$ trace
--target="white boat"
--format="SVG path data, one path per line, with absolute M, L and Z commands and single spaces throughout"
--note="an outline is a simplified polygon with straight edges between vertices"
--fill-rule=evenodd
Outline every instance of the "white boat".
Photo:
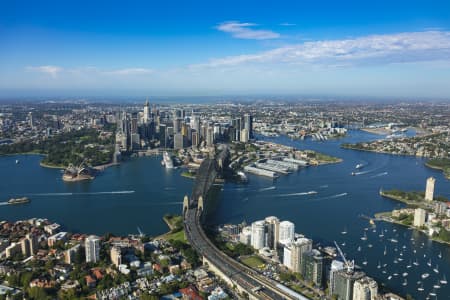
M 393 276 L 397 277 L 399 274 L 398 273 L 394 273 Z
M 174 168 L 174 166 L 173 161 L 171 157 L 167 151 L 166 150 L 163 154 L 163 161 L 161 162 L 166 168 L 170 169 Z
M 374 246 L 372 244 L 368 244 L 368 247 L 371 248 Z
M 446 283 L 447 285 L 447 280 L 445 274 L 443 275 L 443 279 L 440 280 L 440 283 L 445 285 Z
M 438 255 L 439 258 L 442 258 L 442 253 L 441 251 Z
M 427 263 L 427 264 L 430 268 L 432 264 L 431 262 L 431 258 Z
M 391 280 L 392 278 L 392 276 L 388 276 L 388 278 L 386 279 Z
M 347 234 L 347 230 L 345 227 L 344 230 L 340 233 L 343 235 Z
M 419 266 L 419 264 L 416 258 L 415 262 L 412 263 L 416 266 Z
M 390 241 L 393 243 L 398 243 L 398 240 L 394 239 L 395 238 L 391 238 Z
M 439 273 L 439 269 L 437 264 L 436 267 L 432 270 L 436 273 Z
M 424 291 L 423 284 L 421 284 L 421 285 L 417 290 L 421 292 Z
M 358 246 L 357 250 L 360 252 L 361 250 L 361 246 Z
M 362 164 L 358 164 L 354 167 L 357 169 L 360 169 L 365 166 Z
M 401 261 L 399 262 L 403 261 L 403 258 L 398 258 L 398 261 Z
M 361 240 L 366 241 L 367 240 L 367 236 L 365 232 L 363 237 L 361 237 Z
M 429 293 L 429 295 L 435 297 L 437 295 L 435 289 L 433 289 L 433 291 Z
M 379 261 L 377 267 L 379 270 L 381 267 L 381 263 Z
M 433 286 L 433 288 L 437 289 L 441 288 L 439 279 L 437 282 L 437 284 L 436 282 Z
M 361 263 L 366 266 L 368 263 L 367 259 L 366 259 Z
M 403 277 L 407 277 L 408 275 L 407 271 L 406 273 L 405 271 L 402 275 Z
M 406 277 L 404 281 L 402 284 L 404 286 L 408 285 L 407 284 L 407 282 Z
M 384 256 L 386 256 L 387 252 L 387 250 L 386 245 L 384 251 Z
M 19 164 L 19 160 L 17 158 L 15 161 L 16 164 Z
M 421 278 L 424 279 L 428 278 L 430 276 L 429 273 L 425 273 L 421 275 Z

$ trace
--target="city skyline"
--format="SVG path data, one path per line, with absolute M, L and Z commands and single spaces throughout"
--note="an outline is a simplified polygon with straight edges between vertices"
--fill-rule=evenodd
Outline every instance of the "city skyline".
M 260 95 L 305 95 L 413 98 L 447 98 L 450 91 L 447 83 L 450 77 L 450 57 L 449 4 L 442 0 L 431 4 L 422 1 L 399 1 L 394 4 L 384 1 L 369 5 L 353 1 L 331 2 L 317 4 L 288 1 L 262 4 L 255 2 L 218 4 L 205 2 L 171 4 L 138 2 L 133 5 L 123 6 L 116 2 L 70 4 L 47 1 L 39 4 L 3 3 L 0 15 L 0 64 L 0 96 L 81 96 L 144 95 L 177 96 Z

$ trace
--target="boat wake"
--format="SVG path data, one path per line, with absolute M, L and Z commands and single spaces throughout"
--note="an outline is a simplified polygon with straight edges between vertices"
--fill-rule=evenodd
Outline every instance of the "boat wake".
M 258 189 L 258 192 L 266 191 L 271 190 L 273 190 L 277 188 L 275 186 L 271 186 L 269 187 Z
M 9 203 L 7 202 L 0 202 L 0 206 L 9 205 Z
M 307 192 L 302 192 L 294 193 L 284 194 L 276 195 L 279 197 L 285 197 L 300 196 L 316 194 L 318 193 L 315 191 L 309 191 Z
M 370 177 L 370 178 L 374 178 L 383 176 L 388 175 L 388 172 L 384 172 L 377 174 Z
M 334 195 L 324 197 L 320 198 L 314 199 L 314 201 L 320 200 L 333 199 L 347 196 L 349 194 L 346 192 L 344 193 L 342 193 Z
M 122 191 L 117 191 L 97 192 L 88 192 L 82 193 L 84 192 L 78 193 L 42 193 L 30 194 L 28 195 L 35 196 L 66 196 L 85 195 L 94 195 L 113 194 L 131 194 L 135 192 L 134 190 L 126 190 Z
M 322 185 L 320 186 L 318 187 L 320 188 L 328 188 L 328 185 Z

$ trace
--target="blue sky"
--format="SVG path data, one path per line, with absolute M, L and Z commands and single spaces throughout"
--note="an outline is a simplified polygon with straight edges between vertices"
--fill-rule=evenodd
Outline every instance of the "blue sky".
M 351 96 L 449 98 L 450 91 L 450 1 L 269 1 L 18 1 L 0 1 L 0 95 L 186 95 L 271 94 Z

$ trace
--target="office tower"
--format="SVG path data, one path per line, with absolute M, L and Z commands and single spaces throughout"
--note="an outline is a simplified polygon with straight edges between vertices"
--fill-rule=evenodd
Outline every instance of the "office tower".
M 256 221 L 252 223 L 251 245 L 257 250 L 263 248 L 265 245 L 265 222 L 262 220 L 258 221 Z
M 199 136 L 197 131 L 193 130 L 192 131 L 192 135 L 191 133 L 192 139 L 191 137 L 192 141 L 192 147 L 197 147 L 199 143 Z
M 117 267 L 121 264 L 122 264 L 122 255 L 121 248 L 119 247 L 113 246 L 110 251 L 110 258 L 112 263 Z
M 190 123 L 192 129 L 197 131 L 198 133 L 200 130 L 200 118 L 197 116 L 193 115 L 191 118 Z
M 214 145 L 214 135 L 213 128 L 209 126 L 208 126 L 207 130 L 206 141 L 207 146 L 211 146 Z
M 279 223 L 279 235 L 278 242 L 284 244 L 286 244 L 293 241 L 294 239 L 295 230 L 295 226 L 292 222 L 288 221 L 283 221 Z
M 140 137 L 139 133 L 132 133 L 131 135 L 131 139 L 130 143 L 131 147 L 132 150 L 136 150 L 140 149 Z
M 131 134 L 137 133 L 138 131 L 138 115 L 135 111 L 135 113 L 132 113 L 131 122 Z
M 341 270 L 336 272 L 334 276 L 334 280 L 333 295 L 336 295 L 338 299 L 347 300 L 353 300 L 353 288 L 355 281 L 360 279 L 366 275 L 362 272 L 348 272 L 345 270 Z
M 420 208 L 416 208 L 414 212 L 414 218 L 413 225 L 417 227 L 422 227 L 425 223 L 426 216 L 426 212 L 424 209 Z
M 221 137 L 221 128 L 220 124 L 214 124 L 213 131 L 214 136 L 214 140 L 219 140 Z
M 144 106 L 143 115 L 143 122 L 144 124 L 149 122 L 150 118 L 150 108 L 148 98 L 147 99 Z
M 272 249 L 276 249 L 279 237 L 279 230 L 280 222 L 278 218 L 273 216 L 270 216 L 265 219 L 267 230 L 267 246 Z
M 241 119 L 239 118 L 237 118 L 232 120 L 232 125 L 235 130 L 235 139 L 236 141 L 240 141 L 240 137 L 241 129 L 244 129 L 242 128 L 241 127 Z
M 373 279 L 369 277 L 366 276 L 362 278 L 355 281 L 353 288 L 353 300 L 377 300 L 378 298 L 378 286 L 377 282 Z
M 429 177 L 426 182 L 426 186 L 425 199 L 427 201 L 433 201 L 434 196 L 434 192 L 435 178 L 431 177 Z
M 302 256 L 302 274 L 307 282 L 308 281 L 313 282 L 316 286 L 321 287 L 323 284 L 323 257 L 319 251 L 313 248 L 312 250 L 304 252 Z
M 246 129 L 248 133 L 249 138 L 253 138 L 253 117 L 249 114 L 245 114 L 244 117 L 244 129 Z
M 93 235 L 86 237 L 85 242 L 86 261 L 87 263 L 91 262 L 95 263 L 99 261 L 100 245 L 100 238 L 94 235 Z
M 162 147 L 167 148 L 167 131 L 166 124 L 160 124 L 159 129 L 159 138 L 160 146 Z
M 342 261 L 334 260 L 333 260 L 331 264 L 330 272 L 329 277 L 329 282 L 328 287 L 329 285 L 329 294 L 330 296 L 334 294 L 335 278 L 335 274 L 339 271 L 340 271 L 344 269 L 344 264 Z
M 186 137 L 188 137 L 188 125 L 184 123 L 181 126 L 181 134 Z
M 185 144 L 184 142 L 185 138 L 181 133 L 176 133 L 174 136 L 174 149 L 179 150 L 184 148 Z
M 34 125 L 33 120 L 33 116 L 32 112 L 29 112 L 28 117 L 29 115 L 29 125 L 33 130 Z
M 173 126 L 174 134 L 181 133 L 182 120 L 179 118 L 175 118 L 173 121 Z
M 312 240 L 305 238 L 300 238 L 291 243 L 292 247 L 291 252 L 291 263 L 292 269 L 294 272 L 301 273 L 303 268 L 304 263 L 303 260 L 303 253 L 307 252 L 312 250 Z
M 249 135 L 248 130 L 244 128 L 244 129 L 241 130 L 240 137 L 240 142 L 247 143 L 249 140 Z

